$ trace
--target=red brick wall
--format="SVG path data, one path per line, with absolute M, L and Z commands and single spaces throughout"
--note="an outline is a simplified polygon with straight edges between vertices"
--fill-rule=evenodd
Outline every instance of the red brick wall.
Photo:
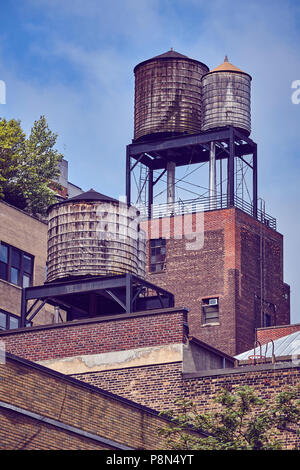
M 135 367 L 116 370 L 102 371 L 98 373 L 78 374 L 72 376 L 77 379 L 124 397 L 130 397 L 131 400 L 149 407 L 159 410 L 173 407 L 176 399 L 183 398 L 184 388 L 184 383 L 182 379 L 182 363 L 178 363 L 161 364 L 139 367 Z
M 283 337 L 300 330 L 300 324 L 294 324 L 296 325 L 291 325 L 274 327 L 258 329 L 257 332 L 257 337 L 258 341 L 262 344 L 265 344 L 272 340 L 275 340 L 279 338 Z
M 100 353 L 176 343 L 185 343 L 187 330 L 183 323 L 187 321 L 187 310 L 181 310 L 163 309 L 165 310 L 151 311 L 127 315 L 118 315 L 90 320 L 81 320 L 48 326 L 43 326 L 7 331 L 0 333 L 0 340 L 6 343 L 6 351 L 32 361 L 41 361 L 51 359 L 69 357 L 79 355 L 96 354 Z
M 84 433 L 90 433 L 116 442 L 134 449 L 161 449 L 161 438 L 158 431 L 162 427 L 169 423 L 154 411 L 100 390 L 40 366 L 29 363 L 16 357 L 6 357 L 6 364 L 0 363 L 0 400 L 5 403 L 42 416 L 39 421 L 25 416 L 14 411 L 7 411 L 0 406 L 0 450 L 7 450 L 102 450 L 110 447 L 85 436 Z M 45 423 L 42 417 L 56 420 L 67 427 L 72 426 L 82 431 L 82 435 L 74 434 L 68 429 L 64 429 Z
M 108 371 L 92 374 L 79 374 L 73 377 L 88 383 L 127 398 L 160 411 L 171 409 L 177 410 L 176 400 L 184 397 L 193 401 L 200 413 L 216 410 L 215 397 L 224 387 L 233 392 L 240 386 L 248 386 L 253 388 L 258 396 L 267 400 L 274 400 L 278 393 L 285 390 L 289 387 L 296 387 L 300 382 L 300 367 L 278 364 L 271 366 L 260 366 L 242 367 L 220 371 L 208 371 L 197 374 L 182 374 L 180 362 L 153 366 L 139 367 Z M 298 441 L 290 440 L 289 445 L 299 444 L 299 436 Z
M 290 320 L 289 315 L 289 299 L 285 300 L 286 286 L 283 282 L 283 240 L 282 235 L 255 220 L 236 208 L 204 212 L 204 246 L 198 250 L 186 250 L 187 239 L 174 239 L 174 234 L 180 225 L 181 217 L 171 218 L 170 237 L 166 236 L 165 220 L 151 220 L 151 228 L 148 232 L 148 238 L 157 238 L 165 235 L 167 240 L 166 271 L 158 273 L 150 273 L 147 268 L 147 280 L 172 292 L 175 296 L 175 305 L 182 305 L 189 308 L 189 325 L 191 334 L 231 356 L 252 348 L 255 338 L 255 328 L 260 327 L 260 298 L 262 298 L 265 311 L 275 312 L 270 305 L 276 305 L 276 313 L 272 315 L 273 324 L 288 324 Z M 201 302 L 204 297 L 219 297 L 219 325 L 203 326 Z M 265 254 L 262 275 L 260 267 L 261 241 L 262 239 Z M 192 226 L 195 231 L 195 215 Z M 148 266 L 150 251 L 148 248 Z M 148 227 L 144 222 L 143 228 Z

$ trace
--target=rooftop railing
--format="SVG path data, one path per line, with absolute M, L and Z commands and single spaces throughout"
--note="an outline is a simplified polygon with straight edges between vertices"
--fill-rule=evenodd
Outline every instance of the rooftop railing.
M 208 197 L 200 197 L 196 199 L 184 200 L 180 200 L 173 203 L 157 204 L 152 206 L 151 214 L 151 218 L 155 219 L 160 218 L 181 215 L 191 213 L 211 211 L 212 210 L 224 209 L 228 208 L 227 199 L 223 196 L 217 196 L 211 199 Z M 267 226 L 275 230 L 276 230 L 276 219 L 273 217 L 267 214 L 261 209 L 257 209 L 257 214 L 256 219 Z M 236 196 L 235 197 L 233 206 L 254 217 L 254 212 L 252 204 Z M 147 219 L 149 214 L 146 206 L 138 206 L 142 219 Z

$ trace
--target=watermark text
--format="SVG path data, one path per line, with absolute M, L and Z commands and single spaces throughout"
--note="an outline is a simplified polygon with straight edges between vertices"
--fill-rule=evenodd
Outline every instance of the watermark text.
M 2 80 L 0 80 L 0 104 L 6 104 L 6 85 L 4 81 Z
M 291 85 L 291 88 L 296 90 L 292 93 L 291 97 L 291 100 L 293 104 L 299 104 L 300 102 L 300 80 L 294 80 Z

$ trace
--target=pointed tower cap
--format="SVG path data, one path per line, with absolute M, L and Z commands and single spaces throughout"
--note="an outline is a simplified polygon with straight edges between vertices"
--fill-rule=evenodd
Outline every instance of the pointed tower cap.
M 209 71 L 209 68 L 203 63 L 197 60 L 189 58 L 189 57 L 177 52 L 171 46 L 170 50 L 162 54 L 153 57 L 142 62 L 138 64 L 134 67 L 134 72 L 135 72 L 137 68 L 141 66 L 146 64 L 146 63 L 158 60 L 165 60 L 169 59 L 186 60 L 194 62 L 200 64 L 208 69 L 206 70 Z
M 247 73 L 237 67 L 228 61 L 228 56 L 226 55 L 223 63 L 213 69 L 209 72 L 207 73 L 222 72 L 232 72 L 241 73 L 247 75 L 252 79 L 252 77 Z
M 67 201 L 64 202 L 76 202 L 93 201 L 114 202 L 119 202 L 118 200 L 105 195 L 98 192 L 93 189 L 90 189 L 89 191 L 81 193 L 71 198 L 65 200 Z
M 98 192 L 93 189 L 90 189 L 89 191 L 81 193 L 75 196 L 55 203 L 49 206 L 47 212 L 49 212 L 51 208 L 56 206 L 63 205 L 70 203 L 75 203 L 96 202 L 111 202 L 121 204 L 123 203 L 114 198 L 105 195 Z

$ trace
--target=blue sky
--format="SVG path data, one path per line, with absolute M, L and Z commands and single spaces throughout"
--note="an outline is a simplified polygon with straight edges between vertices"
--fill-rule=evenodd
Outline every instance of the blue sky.
M 211 68 L 219 65 L 227 53 L 231 62 L 252 76 L 252 137 L 258 144 L 259 170 L 259 194 L 266 202 L 266 211 L 277 218 L 279 231 L 284 235 L 284 255 L 285 281 L 291 285 L 292 305 L 292 322 L 300 322 L 300 251 L 299 247 L 300 219 L 299 214 L 300 192 L 300 105 L 291 103 L 292 81 L 300 79 L 300 2 L 296 0 L 250 0 L 246 2 L 230 0 L 50 0 L 0 0 L 0 80 L 6 81 L 6 104 L 0 104 L 0 116 L 21 119 L 24 131 L 29 132 L 34 120 L 44 113 L 51 129 L 59 134 L 58 147 L 69 161 L 69 180 L 86 190 L 92 188 L 116 198 L 125 193 L 125 147 L 133 138 L 133 103 L 134 83 L 133 68 L 138 63 L 173 48 L 181 53 L 205 63 Z

